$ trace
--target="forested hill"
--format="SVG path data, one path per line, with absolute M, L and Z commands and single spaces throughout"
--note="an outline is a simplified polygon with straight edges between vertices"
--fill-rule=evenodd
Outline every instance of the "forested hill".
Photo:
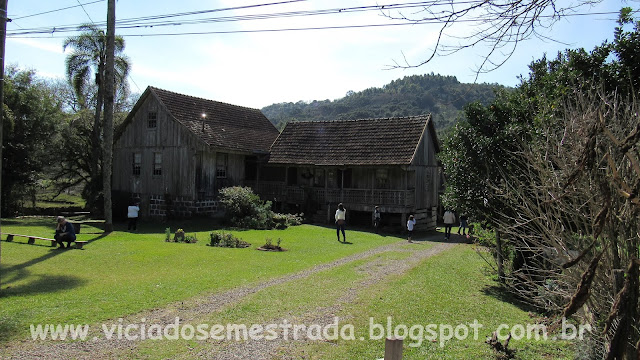
M 462 116 L 462 108 L 470 102 L 479 101 L 486 105 L 494 99 L 494 90 L 503 86 L 496 84 L 467 84 L 461 83 L 453 76 L 446 76 L 433 74 L 407 76 L 401 79 L 395 80 L 381 88 L 371 88 L 358 92 L 349 91 L 344 98 L 333 100 L 314 101 L 309 103 L 303 101 L 273 104 L 263 108 L 262 112 L 277 128 L 282 129 L 287 122 L 294 120 L 301 121 L 376 118 L 419 115 L 431 113 L 434 119 L 437 128 L 443 129 L 452 125 Z

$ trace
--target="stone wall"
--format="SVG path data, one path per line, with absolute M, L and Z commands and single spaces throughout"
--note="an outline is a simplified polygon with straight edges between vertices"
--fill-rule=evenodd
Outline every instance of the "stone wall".
M 162 195 L 149 195 L 149 216 L 154 217 L 165 217 L 169 216 L 174 217 L 208 216 L 213 217 L 219 214 L 220 208 L 219 201 L 213 199 L 201 200 L 193 200 L 189 198 L 185 198 L 179 197 L 168 200 Z

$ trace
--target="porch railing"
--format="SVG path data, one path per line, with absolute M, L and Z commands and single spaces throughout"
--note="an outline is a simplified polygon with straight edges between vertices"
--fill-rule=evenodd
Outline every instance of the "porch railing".
M 283 201 L 301 204 L 308 200 L 312 200 L 321 203 L 334 203 L 343 202 L 352 204 L 388 205 L 391 206 L 413 206 L 415 202 L 415 194 L 413 190 L 360 189 L 334 189 L 314 188 L 294 186 L 286 186 L 281 183 L 265 182 L 253 182 L 244 184 L 253 188 L 255 192 L 265 199 L 272 200 Z

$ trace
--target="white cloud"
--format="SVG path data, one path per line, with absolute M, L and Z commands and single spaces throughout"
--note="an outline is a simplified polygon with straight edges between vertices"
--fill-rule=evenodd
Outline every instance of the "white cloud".
M 38 40 L 26 38 L 6 38 L 7 42 L 21 45 L 53 53 L 60 54 L 64 54 L 61 43 L 61 39 L 43 40 Z

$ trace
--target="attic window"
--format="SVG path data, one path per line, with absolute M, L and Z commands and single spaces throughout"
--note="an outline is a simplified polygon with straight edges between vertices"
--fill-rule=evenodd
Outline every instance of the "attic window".
M 157 128 L 157 113 L 155 112 L 149 112 L 148 115 L 148 128 Z

